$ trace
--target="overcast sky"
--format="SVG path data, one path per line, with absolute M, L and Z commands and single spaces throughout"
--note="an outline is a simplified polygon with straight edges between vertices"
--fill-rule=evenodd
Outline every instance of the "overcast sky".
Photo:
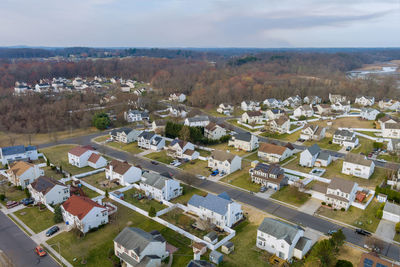
M 258 47 L 262 48 L 281 47 L 400 47 L 400 0 L 225 0 L 0 0 L 0 46 L 26 45 L 40 46 L 151 47 Z

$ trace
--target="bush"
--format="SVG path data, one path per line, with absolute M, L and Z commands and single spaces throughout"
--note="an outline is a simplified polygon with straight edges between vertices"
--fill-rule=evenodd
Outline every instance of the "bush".
M 335 267 L 353 267 L 353 264 L 350 262 L 346 260 L 338 260 L 336 263 Z
M 21 191 L 23 190 L 22 187 L 23 186 L 18 185 L 20 186 L 16 186 L 17 189 Z
M 342 207 L 341 210 L 343 213 L 345 210 L 345 208 Z
M 395 229 L 396 233 L 400 233 L 400 222 L 398 222 L 397 224 L 396 222 Z
M 108 128 L 111 124 L 111 121 L 109 117 L 106 113 L 102 112 L 95 114 L 92 121 L 93 126 L 100 130 L 104 130 Z
M 335 208 L 332 210 L 337 211 L 337 209 Z
M 31 193 L 29 192 L 28 188 L 25 188 L 24 190 L 26 197 L 26 198 L 30 198 L 31 197 Z
M 298 120 L 301 121 L 303 121 L 307 119 L 306 117 L 307 116 L 301 115 Z
M 329 141 L 328 144 L 332 144 L 332 141 Z
M 0 194 L 0 201 L 4 201 L 6 197 L 5 194 Z
M 328 206 L 331 207 L 332 207 L 332 204 L 329 203 Z
M 46 164 L 48 166 L 50 166 L 50 162 L 48 158 L 47 157 Z
M 62 214 L 61 207 L 60 205 L 57 205 L 54 210 L 54 215 L 53 219 L 54 223 L 61 223 L 63 220 Z
M 326 202 L 322 202 L 321 204 L 325 206 L 326 204 Z
M 155 217 L 156 215 L 156 210 L 152 205 L 149 210 L 149 216 L 151 217 Z

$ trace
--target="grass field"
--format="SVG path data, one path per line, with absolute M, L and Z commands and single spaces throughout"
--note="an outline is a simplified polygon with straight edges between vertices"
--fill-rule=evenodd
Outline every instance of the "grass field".
M 8 183 L 3 183 L 5 184 L 0 185 L 0 194 L 5 194 L 7 200 L 1 201 L 0 202 L 0 203 L 5 204 L 6 204 L 7 201 L 19 201 L 26 197 L 25 192 L 22 190 L 17 189 L 17 188 L 11 185 L 9 187 Z
M 113 257 L 109 257 L 114 254 L 113 239 L 127 226 L 140 228 L 146 231 L 158 230 L 168 242 L 179 249 L 176 253 L 178 255 L 173 257 L 173 262 L 172 266 L 177 267 L 182 266 L 186 266 L 189 261 L 193 258 L 193 253 L 190 247 L 190 240 L 182 236 L 160 224 L 157 223 L 121 205 L 115 203 L 118 207 L 118 212 L 114 215 L 112 215 L 110 223 L 96 231 L 88 233 L 83 237 L 79 237 L 71 231 L 62 233 L 54 237 L 46 242 L 51 245 L 59 242 L 62 256 L 64 257 L 75 266 L 111 267 L 114 266 Z M 87 260 L 86 264 L 81 263 L 82 259 Z M 73 261 L 74 257 L 77 260 Z
M 214 117 L 227 117 L 227 116 L 218 112 L 217 111 L 216 109 L 218 108 L 213 108 L 211 109 L 203 109 L 203 113 L 204 112 Z
M 68 151 L 77 146 L 75 145 L 56 145 L 58 146 L 54 146 L 47 148 L 41 149 L 40 152 L 43 152 L 45 155 L 50 161 L 52 163 L 58 166 L 62 166 L 63 170 L 67 171 L 73 175 L 86 172 L 91 171 L 94 169 L 88 166 L 81 168 L 76 167 L 69 164 L 68 161 Z
M 310 195 L 306 193 L 302 192 L 299 191 L 298 188 L 291 186 L 285 186 L 278 191 L 271 195 L 271 198 L 287 203 L 293 205 L 300 207 L 299 206 L 303 205 L 306 201 L 310 199 Z
M 175 159 L 167 155 L 167 151 L 165 150 L 163 150 L 159 152 L 154 152 L 146 155 L 144 156 L 152 160 L 158 161 L 167 164 L 169 164 Z
M 352 153 L 363 153 L 366 155 L 368 155 L 372 151 L 374 147 L 373 146 L 374 141 L 365 138 L 359 137 L 358 136 L 359 140 L 359 146 L 352 150 Z
M 208 163 L 209 162 L 197 159 L 196 160 L 185 163 L 178 167 L 188 172 L 198 174 L 207 177 L 211 174 L 210 170 L 208 168 Z
M 251 152 L 240 150 L 235 149 L 233 146 L 228 146 L 228 144 L 226 143 L 220 143 L 222 144 L 211 145 L 207 147 L 217 150 L 228 151 L 230 151 L 230 153 L 235 154 L 242 157 L 246 155 L 251 153 Z
M 111 137 L 108 136 L 110 135 L 103 135 L 105 136 L 100 136 L 94 139 L 94 141 L 99 142 L 104 142 Z
M 144 150 L 138 147 L 137 142 L 133 142 L 129 144 L 125 144 L 117 142 L 108 142 L 110 143 L 106 143 L 106 145 L 115 148 L 120 149 L 133 154 L 137 154 L 143 152 Z
M 400 157 L 396 155 L 386 154 L 384 155 L 380 155 L 379 154 L 378 159 L 383 159 L 387 161 L 396 162 L 398 162 L 396 163 L 400 162 Z
M 306 146 L 310 146 L 314 144 L 318 144 L 318 146 L 322 149 L 326 149 L 328 150 L 339 151 L 342 147 L 338 144 L 329 143 L 332 141 L 332 138 L 325 137 L 325 138 L 320 141 L 316 142 L 317 141 L 305 141 L 303 144 Z
M 122 193 L 124 193 L 124 199 L 125 201 L 134 205 L 146 211 L 150 211 L 150 207 L 154 207 L 157 211 L 167 208 L 168 207 L 155 200 L 150 200 L 146 198 L 139 200 L 132 195 L 140 193 L 144 196 L 144 192 L 141 192 L 136 189 L 133 188 L 129 190 Z
M 53 179 L 59 180 L 65 176 L 63 174 L 59 173 L 55 170 L 52 170 L 51 167 L 43 167 L 45 168 L 41 168 L 44 170 L 45 174 L 45 176 L 55 178 Z
M 222 182 L 228 183 L 253 192 L 259 192 L 260 188 L 260 185 L 252 182 L 251 179 L 249 172 L 250 167 L 248 167 L 241 170 L 235 172 L 221 179 Z
M 237 127 L 239 127 L 245 130 L 252 132 L 258 131 L 260 129 L 252 129 L 238 123 L 237 120 L 238 119 L 228 119 L 230 120 L 226 120 L 226 122 Z
M 105 172 L 103 171 L 104 172 L 100 172 L 80 179 L 82 180 L 97 188 L 104 191 L 104 190 L 108 189 L 109 191 L 111 190 L 113 191 L 123 187 L 124 186 L 119 185 L 118 187 L 116 184 L 112 183 L 111 182 L 110 186 L 104 187 L 101 183 L 105 181 L 108 181 L 105 176 Z
M 43 210 L 38 210 L 40 209 L 36 206 L 31 206 L 33 207 L 27 207 L 17 211 L 13 213 L 31 229 L 36 233 L 39 233 L 49 228 L 53 225 L 55 224 L 53 220 L 54 214 L 47 209 L 47 208 Z
M 196 188 L 190 186 L 185 184 L 181 184 L 181 185 L 183 188 L 183 195 L 171 200 L 172 203 L 177 203 L 186 204 L 194 194 L 205 196 L 207 195 L 207 192 L 205 192 Z
M 298 140 L 300 137 L 300 135 L 301 131 L 296 131 L 295 133 L 289 134 L 286 133 L 284 134 L 273 133 L 267 132 L 262 133 L 261 136 L 267 137 L 275 139 L 282 140 L 290 142 L 294 142 Z
M 375 232 L 380 220 L 375 217 L 377 211 L 382 204 L 376 201 L 377 200 L 372 200 L 368 207 L 364 210 L 359 209 L 352 206 L 346 211 L 341 211 L 339 210 L 335 211 L 331 209 L 324 207 L 319 207 L 318 214 L 358 227 L 359 227 L 371 232 Z

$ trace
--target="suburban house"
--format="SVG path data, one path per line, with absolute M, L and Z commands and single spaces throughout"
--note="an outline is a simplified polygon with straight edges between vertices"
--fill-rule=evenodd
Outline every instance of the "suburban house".
M 388 151 L 393 152 L 399 154 L 400 152 L 400 139 L 389 139 L 387 146 Z
M 400 106 L 400 102 L 396 100 L 392 99 L 383 99 L 378 102 L 378 105 L 380 109 L 389 110 L 399 110 Z
M 71 227 L 75 227 L 81 231 L 81 232 L 86 233 L 91 229 L 99 227 L 101 225 L 108 223 L 108 209 L 87 197 L 73 195 L 61 205 L 61 208 L 63 219 L 67 225 Z
M 128 111 L 124 113 L 124 117 L 127 122 L 133 122 L 145 120 L 149 120 L 149 116 L 148 112 L 144 111 L 134 110 L 128 110 Z
M 204 197 L 194 194 L 188 202 L 187 205 L 189 211 L 194 213 L 202 219 L 211 223 L 215 225 L 220 228 L 231 227 L 243 218 L 243 213 L 241 207 L 239 203 L 233 201 L 225 191 L 222 194 L 216 195 L 209 193 Z
M 96 169 L 99 168 L 103 167 L 107 165 L 107 163 L 106 159 L 99 154 L 100 153 L 96 151 L 90 146 L 78 146 L 73 148 L 68 152 L 68 156 L 69 164 L 80 168 L 84 167 L 89 166 Z
M 302 116 L 308 117 L 312 117 L 314 115 L 314 111 L 311 105 L 303 105 L 298 107 L 294 110 L 293 115 L 298 118 Z
M 155 230 L 149 233 L 139 228 L 130 227 L 126 227 L 114 238 L 114 251 L 116 256 L 121 260 L 122 266 L 131 267 L 137 266 L 144 267 L 155 267 L 162 266 L 162 260 L 169 256 L 169 252 L 167 250 L 167 245 L 166 241 L 159 232 Z
M 172 93 L 174 94 L 170 94 L 169 99 L 170 101 L 174 101 L 182 103 L 183 102 L 186 100 L 186 95 L 182 93 Z
M 327 104 L 318 104 L 320 105 L 316 105 L 317 111 L 318 114 L 323 115 L 327 115 L 327 114 L 331 113 L 332 109 L 331 110 L 331 105 Z
M 274 98 L 268 98 L 270 99 L 266 99 L 263 101 L 263 105 L 267 106 L 269 108 L 279 108 L 283 106 L 281 105 L 283 105 L 281 100 L 278 100 Z
M 342 101 L 344 102 L 338 102 L 331 105 L 331 109 L 334 111 L 346 113 L 350 112 L 351 108 L 351 106 L 349 102 Z
M 38 165 L 36 165 L 22 161 L 18 161 L 10 164 L 9 169 L 6 171 L 8 180 L 15 186 L 20 186 L 24 189 L 36 179 L 39 177 L 44 175 L 44 170 L 40 169 Z
M 29 185 L 27 187 L 30 193 L 32 198 L 34 199 L 35 203 L 41 203 L 51 205 L 56 205 L 65 201 L 70 197 L 70 190 L 68 186 L 58 181 L 53 178 L 44 176 L 40 176 Z
M 366 106 L 370 106 L 374 105 L 375 101 L 375 97 L 371 96 L 360 96 L 356 97 L 356 98 L 354 103 L 364 107 Z
M 297 107 L 301 105 L 302 100 L 297 94 L 296 96 L 292 96 L 288 98 L 282 102 L 283 106 L 288 106 L 292 108 L 293 108 Z
M 277 164 L 270 164 L 258 163 L 254 168 L 249 171 L 251 178 L 253 183 L 256 183 L 267 188 L 271 188 L 275 190 L 279 190 L 282 187 L 288 184 L 288 180 L 284 173 L 284 170 Z
M 204 129 L 204 136 L 209 139 L 214 140 L 218 140 L 222 137 L 227 135 L 227 133 L 226 129 L 222 126 L 212 122 L 210 122 Z
M 306 149 L 300 153 L 300 158 L 299 163 L 301 166 L 308 167 L 313 167 L 321 150 L 319 146 L 316 144 L 314 144 Z
M 145 131 L 143 131 L 138 137 L 138 146 L 142 148 L 147 149 L 158 151 L 162 150 L 165 146 L 165 138 L 162 137 L 158 135 L 153 132 Z
M 382 219 L 383 219 L 396 223 L 400 222 L 400 206 L 391 202 L 387 201 L 384 206 Z
M 307 125 L 306 124 L 302 130 L 301 129 L 300 139 L 307 140 L 314 140 L 318 141 L 322 140 L 325 136 L 326 129 L 327 128 L 316 125 L 308 124 Z
M 14 161 L 19 161 L 36 160 L 38 159 L 38 155 L 37 148 L 34 146 L 28 146 L 26 147 L 22 145 L 20 145 L 16 146 L 4 147 L 0 149 L 0 157 L 2 165 L 8 164 Z
M 209 117 L 207 116 L 195 116 L 191 118 L 186 118 L 184 124 L 184 125 L 192 127 L 203 127 L 207 126 L 210 122 Z
M 230 140 L 229 139 L 228 146 L 232 146 L 236 149 L 238 149 L 246 151 L 252 151 L 258 148 L 259 144 L 258 137 L 250 133 L 246 132 L 244 133 L 234 134 Z
M 229 174 L 241 169 L 242 158 L 234 154 L 227 152 L 219 150 L 215 150 L 213 151 L 212 151 L 211 155 L 208 159 L 208 167 L 213 169 L 214 170 L 219 170 L 220 172 L 224 172 L 225 174 Z
M 371 108 L 362 108 L 360 113 L 360 117 L 363 119 L 368 120 L 375 120 L 377 115 L 380 113 L 378 110 Z
M 142 171 L 140 168 L 133 166 L 126 162 L 124 162 L 117 160 L 112 160 L 108 165 L 105 170 L 105 174 L 106 178 L 107 179 L 111 181 L 118 181 L 119 184 L 125 186 L 140 181 L 142 173 Z
M 146 196 L 149 196 L 159 201 L 163 201 L 164 200 L 168 201 L 181 195 L 182 195 L 183 191 L 182 187 L 180 185 L 179 181 L 166 177 L 157 173 L 144 172 L 142 175 L 142 179 L 140 183 L 140 188 L 145 192 Z
M 350 206 L 355 198 L 358 187 L 358 184 L 352 181 L 340 178 L 332 178 L 327 188 L 325 196 L 325 201 L 327 204 L 331 204 L 333 208 L 339 209 L 344 208 L 346 211 Z
M 138 137 L 141 132 L 141 131 L 130 128 L 124 127 L 125 128 L 115 129 L 110 132 L 110 138 L 115 141 L 127 144 L 128 143 L 134 142 L 137 141 Z
M 265 120 L 262 112 L 260 111 L 247 111 L 243 113 L 241 117 L 241 122 L 248 124 L 263 124 L 264 120 Z
M 289 157 L 293 155 L 292 150 L 287 147 L 269 143 L 261 143 L 257 153 L 258 157 L 265 161 L 267 161 L 273 163 L 277 163 L 284 160 Z
M 400 138 L 400 120 L 397 118 L 388 116 L 382 117 L 384 118 L 379 119 L 379 121 L 381 128 L 382 132 L 382 136 L 385 138 Z
M 282 134 L 289 132 L 290 128 L 290 119 L 285 115 L 283 116 L 281 116 L 277 119 L 271 120 L 273 121 L 268 121 L 265 126 L 265 129 L 268 131 L 277 133 Z
M 242 101 L 241 104 L 241 109 L 244 111 L 257 111 L 261 109 L 259 102 L 251 101 Z
M 314 166 L 319 167 L 325 167 L 329 166 L 333 159 L 332 158 L 331 154 L 327 151 L 323 151 L 319 152 L 316 160 L 314 164 Z
M 183 105 L 171 105 L 171 107 L 169 107 L 169 114 L 174 117 L 179 117 L 184 118 L 186 117 L 188 112 L 187 111 L 185 106 Z
M 285 113 L 284 111 L 280 109 L 274 108 L 275 109 L 270 109 L 266 111 L 265 112 L 265 116 L 267 120 L 274 120 L 279 118 L 284 115 L 285 115 Z
M 320 104 L 322 101 L 322 99 L 320 97 L 316 96 L 306 96 L 305 98 L 304 96 L 303 103 L 314 105 Z
M 273 254 L 282 259 L 290 262 L 293 257 L 301 259 L 305 256 L 310 249 L 312 244 L 311 239 L 304 237 L 304 231 L 301 227 L 284 222 L 271 218 L 264 218 L 264 219 L 260 226 L 258 227 L 257 234 L 256 246 L 261 249 Z
M 233 114 L 234 108 L 234 107 L 229 104 L 225 103 L 221 103 L 218 107 L 216 111 L 219 113 L 226 115 L 231 115 L 232 112 Z
M 154 120 L 152 123 L 152 131 L 157 131 L 157 130 L 161 131 L 165 131 L 166 123 L 168 123 L 164 120 Z
M 349 147 L 354 148 L 359 144 L 359 140 L 356 136 L 354 132 L 345 129 L 341 130 L 339 129 L 337 130 L 336 130 L 333 136 L 332 143 L 334 144 L 338 144 L 345 147 Z
M 329 93 L 329 99 L 332 104 L 334 104 L 338 102 L 342 102 L 347 100 L 347 97 L 345 96 L 343 96 L 339 94 L 333 94 Z
M 374 172 L 375 164 L 372 160 L 367 159 L 364 155 L 349 153 L 345 156 L 343 163 L 342 169 L 342 173 L 366 179 L 369 179 L 373 173 Z
M 190 142 L 184 141 L 177 138 L 170 143 L 170 144 L 167 149 L 167 155 L 176 158 L 180 159 L 185 158 L 185 152 L 189 150 L 194 157 L 196 157 L 192 159 L 198 158 L 199 154 L 199 153 L 195 151 L 195 149 L 194 145 Z

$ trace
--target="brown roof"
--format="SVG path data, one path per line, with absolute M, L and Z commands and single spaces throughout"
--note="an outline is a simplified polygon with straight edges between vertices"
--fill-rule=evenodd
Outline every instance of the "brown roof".
M 249 117 L 262 116 L 262 115 L 261 111 L 248 111 L 246 112 Z
M 328 109 L 332 107 L 328 104 L 320 104 L 321 107 L 325 109 Z
M 347 180 L 340 178 L 332 178 L 330 183 L 327 188 L 335 190 L 338 189 L 342 192 L 347 193 L 351 193 L 351 191 L 353 188 L 355 184 L 355 182 L 348 180 Z
M 203 243 L 195 242 L 193 242 L 192 244 L 192 248 L 193 247 L 199 250 L 203 249 L 203 248 L 207 246 Z
M 32 188 L 36 190 L 37 192 L 41 192 L 44 195 L 48 193 L 55 185 L 60 185 L 65 187 L 65 184 L 62 183 L 58 181 L 51 177 L 41 176 L 40 177 L 35 180 L 35 181 L 31 183 Z
M 219 161 L 223 161 L 228 160 L 226 161 L 230 162 L 234 159 L 236 155 L 231 153 L 219 150 L 214 150 L 213 152 L 212 150 L 211 157 L 214 158 L 214 159 Z
M 12 163 L 9 170 L 7 170 L 17 176 L 19 176 L 26 172 L 29 168 L 34 167 L 34 165 L 23 161 L 19 161 Z
M 399 118 L 398 120 L 397 118 L 386 115 L 385 116 L 379 119 L 379 121 L 384 122 L 384 123 L 390 120 L 395 120 L 393 121 L 399 122 Z
M 348 162 L 360 165 L 366 166 L 370 167 L 373 161 L 371 160 L 366 159 L 366 157 L 362 155 L 359 154 L 349 153 L 345 156 L 344 162 Z
M 386 123 L 385 126 L 385 128 L 390 129 L 400 129 L 400 123 Z
M 211 122 L 204 128 L 210 131 L 213 131 L 217 126 L 217 124 L 213 122 Z
M 192 154 L 196 151 L 195 150 L 188 149 L 183 153 L 186 155 L 190 155 L 188 156 L 194 155 Z
M 99 160 L 101 156 L 99 154 L 93 153 L 92 153 L 88 160 L 90 162 L 95 163 Z
M 69 213 L 73 215 L 78 217 L 81 221 L 94 207 L 97 207 L 102 208 L 106 210 L 107 209 L 96 202 L 87 197 L 78 196 L 76 195 L 72 195 L 69 199 L 62 204 L 62 207 Z
M 89 146 L 78 146 L 73 148 L 68 152 L 71 154 L 79 157 L 80 156 L 86 152 L 86 151 L 93 150 L 93 148 Z
M 269 153 L 281 155 L 286 151 L 287 147 L 268 143 L 261 143 L 259 147 L 259 151 L 266 153 Z
M 289 120 L 289 119 L 286 115 L 282 115 L 284 116 L 281 116 L 277 119 L 274 120 L 278 126 L 280 126 L 284 124 L 285 122 Z
M 128 163 L 117 160 L 112 160 L 107 167 L 108 169 L 110 165 L 111 166 L 113 167 L 113 171 L 121 175 L 123 175 L 133 166 Z

